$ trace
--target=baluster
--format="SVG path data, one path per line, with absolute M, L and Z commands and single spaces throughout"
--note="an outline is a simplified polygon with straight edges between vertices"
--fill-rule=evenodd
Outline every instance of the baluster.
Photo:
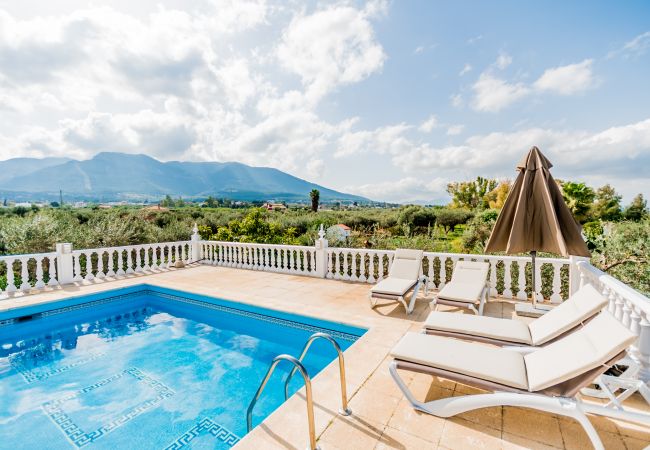
M 518 262 L 519 271 L 518 278 L 518 290 L 516 298 L 522 300 L 527 300 L 526 285 L 526 262 L 521 258 Z
M 560 263 L 553 263 L 553 268 L 554 274 L 553 272 L 552 289 L 552 294 L 550 298 L 551 302 L 558 303 L 562 302 L 561 289 L 561 282 L 560 275 L 562 264 Z
M 49 286 L 53 287 L 59 285 L 58 280 L 56 263 L 55 258 L 54 256 L 49 256 L 48 259 L 48 267 L 49 275 L 48 286 Z
M 371 252 L 369 252 L 368 277 L 367 281 L 370 283 L 375 283 L 376 280 L 375 275 L 375 253 Z
M 349 280 L 350 278 L 350 261 L 348 257 L 350 256 L 350 252 L 345 250 L 341 251 L 341 255 L 343 258 L 343 279 L 345 280 Z
M 42 268 L 43 258 L 41 257 L 37 257 L 35 258 L 36 262 L 36 279 L 34 287 L 37 289 L 42 289 L 46 286 L 43 280 L 43 266 Z
M 512 286 L 512 282 L 511 271 L 512 260 L 503 259 L 504 267 L 504 286 L 503 297 L 509 299 L 513 298 L 511 286 Z
M 81 253 L 84 255 L 85 259 L 85 271 L 86 273 L 82 280 L 88 281 L 92 281 L 94 279 L 94 275 L 92 271 L 92 264 L 91 253 L 87 251 L 85 251 Z
M 145 265 L 142 269 L 146 271 L 151 271 L 152 269 L 151 264 L 152 266 L 152 260 L 151 262 L 152 257 L 151 254 L 153 254 L 153 246 L 149 245 L 145 247 Z
M 127 247 L 126 249 L 125 247 L 125 260 L 126 268 L 125 272 L 126 274 L 130 274 L 134 273 L 133 266 L 133 258 L 132 249 Z
M 186 263 L 189 261 L 188 255 L 187 248 L 185 244 L 181 244 L 181 256 L 180 256 L 183 262 Z
M 446 258 L 444 255 L 440 255 L 438 259 L 439 259 L 439 263 L 438 274 L 439 282 L 438 289 L 441 290 L 446 284 Z
M 29 281 L 28 264 L 28 258 L 26 259 L 22 258 L 24 259 L 20 259 L 21 265 L 21 284 L 20 288 L 23 292 L 27 292 L 31 289 L 31 285 Z
M 624 302 L 622 298 L 617 294 L 615 293 L 613 289 L 612 288 L 611 293 L 614 298 L 614 316 L 621 322 L 623 322 L 623 318 L 624 310 L 623 311 Z
M 108 252 L 107 269 L 106 276 L 109 277 L 113 277 L 115 276 L 114 265 L 114 261 L 113 257 L 114 251 L 113 249 L 109 249 Z
M 497 269 L 498 259 L 488 259 L 487 261 L 490 265 L 490 281 L 489 292 L 488 296 L 493 297 L 498 297 L 497 284 Z
M 123 249 L 118 247 L 117 252 L 117 273 L 116 271 L 117 276 L 121 276 L 125 274 L 124 268 L 123 253 Z
M 135 256 L 133 259 L 133 261 L 135 265 L 135 272 L 138 273 L 142 272 L 142 265 L 143 267 L 142 258 L 142 253 L 143 247 L 137 247 L 132 250 L 135 252 Z
M 7 271 L 7 286 L 5 290 L 6 293 L 13 293 L 17 291 L 17 288 L 15 284 L 14 265 L 15 259 L 11 259 L 9 260 L 5 260 Z
M 331 254 L 333 254 L 333 268 L 332 275 L 333 279 L 337 279 L 337 280 L 341 278 L 340 273 L 340 263 L 339 261 L 340 257 L 340 253 L 339 251 L 335 251 Z
M 98 250 L 97 253 L 98 258 L 97 265 L 97 269 L 96 278 L 101 279 L 105 278 L 105 274 L 103 268 L 104 263 L 103 262 L 103 256 L 105 252 L 102 250 Z
M 350 251 L 351 259 L 351 280 L 355 281 L 359 281 L 361 278 L 361 269 L 358 260 L 360 256 L 359 252 Z
M 75 275 L 73 279 L 73 281 L 77 282 L 83 280 L 83 278 L 81 274 L 81 269 L 80 260 L 82 253 L 80 252 L 75 255 L 73 255 L 74 263 L 74 271 Z

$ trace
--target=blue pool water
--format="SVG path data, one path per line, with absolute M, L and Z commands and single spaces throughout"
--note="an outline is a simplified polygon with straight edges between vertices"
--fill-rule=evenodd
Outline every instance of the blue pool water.
M 311 333 L 322 331 L 332 334 L 344 350 L 366 331 L 353 327 L 147 285 L 140 285 L 40 306 L 0 313 L 0 449 L 66 449 L 84 447 L 91 449 L 178 449 L 185 448 L 228 449 L 246 434 L 246 409 L 273 357 L 284 352 L 296 356 Z M 291 366 L 280 364 L 255 409 L 254 424 L 258 423 L 284 402 L 283 382 Z M 326 341 L 316 341 L 304 363 L 312 378 L 337 356 Z M 291 385 L 292 393 L 303 385 L 301 376 L 295 376 Z

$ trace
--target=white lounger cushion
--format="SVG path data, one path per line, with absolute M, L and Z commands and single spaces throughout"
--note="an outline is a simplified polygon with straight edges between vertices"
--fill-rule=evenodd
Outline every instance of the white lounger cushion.
M 602 312 L 578 331 L 547 346 L 525 355 L 511 350 L 451 338 L 414 333 L 407 333 L 391 352 L 391 356 L 396 359 L 424 365 L 534 392 L 568 381 L 607 362 L 630 346 L 637 339 L 634 334 L 607 312 Z
M 396 249 L 394 257 L 390 270 L 389 275 L 390 278 L 396 278 L 413 280 L 415 282 L 419 278 L 421 271 L 421 267 L 423 256 L 423 250 L 400 249 Z
M 521 353 L 464 341 L 442 337 L 408 332 L 392 350 L 391 356 L 396 359 L 417 363 L 446 370 L 505 385 L 524 389 L 528 388 L 524 359 Z
M 482 283 L 459 283 L 453 282 L 444 286 L 442 290 L 437 295 L 438 299 L 455 301 L 467 303 L 480 304 L 481 294 L 485 286 L 484 280 Z
M 371 289 L 371 293 L 376 294 L 392 295 L 397 296 L 402 296 L 410 290 L 417 282 L 417 280 L 409 279 L 403 279 L 391 277 L 381 281 L 375 285 Z
M 590 284 L 586 284 L 565 301 L 544 315 L 532 322 L 529 326 L 533 345 L 540 345 L 547 342 L 573 328 L 580 323 L 583 322 L 605 307 L 608 301 Z
M 521 321 L 515 320 L 438 312 L 434 311 L 430 313 L 424 324 L 426 329 L 500 340 L 515 343 L 521 343 L 533 346 L 539 346 L 570 330 L 592 317 L 606 306 L 607 301 L 591 284 L 586 284 L 565 301 L 546 314 L 527 325 Z
M 564 382 L 606 362 L 631 345 L 637 336 L 624 326 L 607 312 L 602 312 L 582 328 L 574 333 L 534 352 L 528 354 L 524 357 L 528 374 L 529 391 L 537 391 Z
M 519 320 L 513 320 L 466 314 L 433 311 L 428 316 L 424 324 L 424 328 L 433 330 L 500 340 L 508 342 L 532 345 L 532 340 L 528 325 Z
M 489 268 L 489 263 L 484 262 L 466 261 L 458 261 L 454 268 L 451 281 L 443 287 L 443 289 L 438 293 L 437 298 L 443 300 L 448 300 L 468 303 L 479 304 L 481 299 L 481 295 L 486 284 Z

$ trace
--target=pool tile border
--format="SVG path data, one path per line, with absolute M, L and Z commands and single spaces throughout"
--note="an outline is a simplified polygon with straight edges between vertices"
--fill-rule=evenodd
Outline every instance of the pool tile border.
M 135 367 L 131 367 L 64 397 L 44 403 L 41 407 L 45 413 L 60 429 L 69 441 L 79 448 L 93 442 L 154 407 L 167 398 L 175 394 L 173 390 L 157 380 L 145 374 Z M 85 432 L 67 415 L 60 405 L 66 402 L 122 378 L 127 375 L 131 375 L 138 380 L 143 382 L 157 392 L 157 396 L 142 403 L 129 412 L 118 417 L 107 424 L 91 432 Z
M 190 445 L 191 441 L 197 437 L 205 433 L 209 433 L 220 441 L 232 447 L 242 439 L 222 425 L 209 418 L 203 418 L 198 423 L 183 434 L 165 448 L 165 450 L 179 450 L 185 448 Z

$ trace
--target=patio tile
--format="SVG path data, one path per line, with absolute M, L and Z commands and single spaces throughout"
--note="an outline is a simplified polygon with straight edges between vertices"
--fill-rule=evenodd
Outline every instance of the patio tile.
M 350 406 L 355 416 L 359 416 L 366 419 L 383 424 L 387 424 L 399 402 L 399 399 L 393 396 L 390 396 L 374 389 L 366 388 L 357 392 L 350 402 Z
M 393 415 L 388 423 L 390 428 L 412 435 L 433 443 L 438 443 L 442 435 L 445 419 L 421 412 L 415 410 L 406 399 L 402 399 L 399 403 Z
M 492 428 L 481 425 L 458 418 L 452 418 L 445 421 L 444 427 L 440 443 L 441 446 L 453 449 L 501 449 L 501 432 Z
M 591 441 L 582 427 L 579 423 L 575 422 L 560 421 L 560 425 L 565 448 L 568 450 L 576 450 L 588 448 L 591 446 Z M 625 450 L 626 447 L 622 438 L 618 433 L 612 433 L 598 430 L 599 436 L 605 448 L 609 450 Z
M 405 450 L 433 449 L 437 447 L 437 443 L 433 443 L 412 435 L 390 427 L 386 427 L 375 449 L 380 450 L 394 449 Z
M 374 449 L 383 433 L 385 425 L 375 422 L 354 415 L 349 417 L 337 417 L 323 433 L 318 441 L 324 449 L 333 448 L 344 450 L 357 450 Z
M 503 432 L 513 434 L 556 447 L 563 447 L 563 442 L 558 419 L 552 415 L 527 409 L 510 407 L 504 407 L 503 416 Z
M 564 447 L 555 447 L 535 441 L 516 435 L 507 433 L 503 433 L 502 438 L 502 448 L 505 450 L 522 450 L 526 449 L 533 450 L 552 450 Z

